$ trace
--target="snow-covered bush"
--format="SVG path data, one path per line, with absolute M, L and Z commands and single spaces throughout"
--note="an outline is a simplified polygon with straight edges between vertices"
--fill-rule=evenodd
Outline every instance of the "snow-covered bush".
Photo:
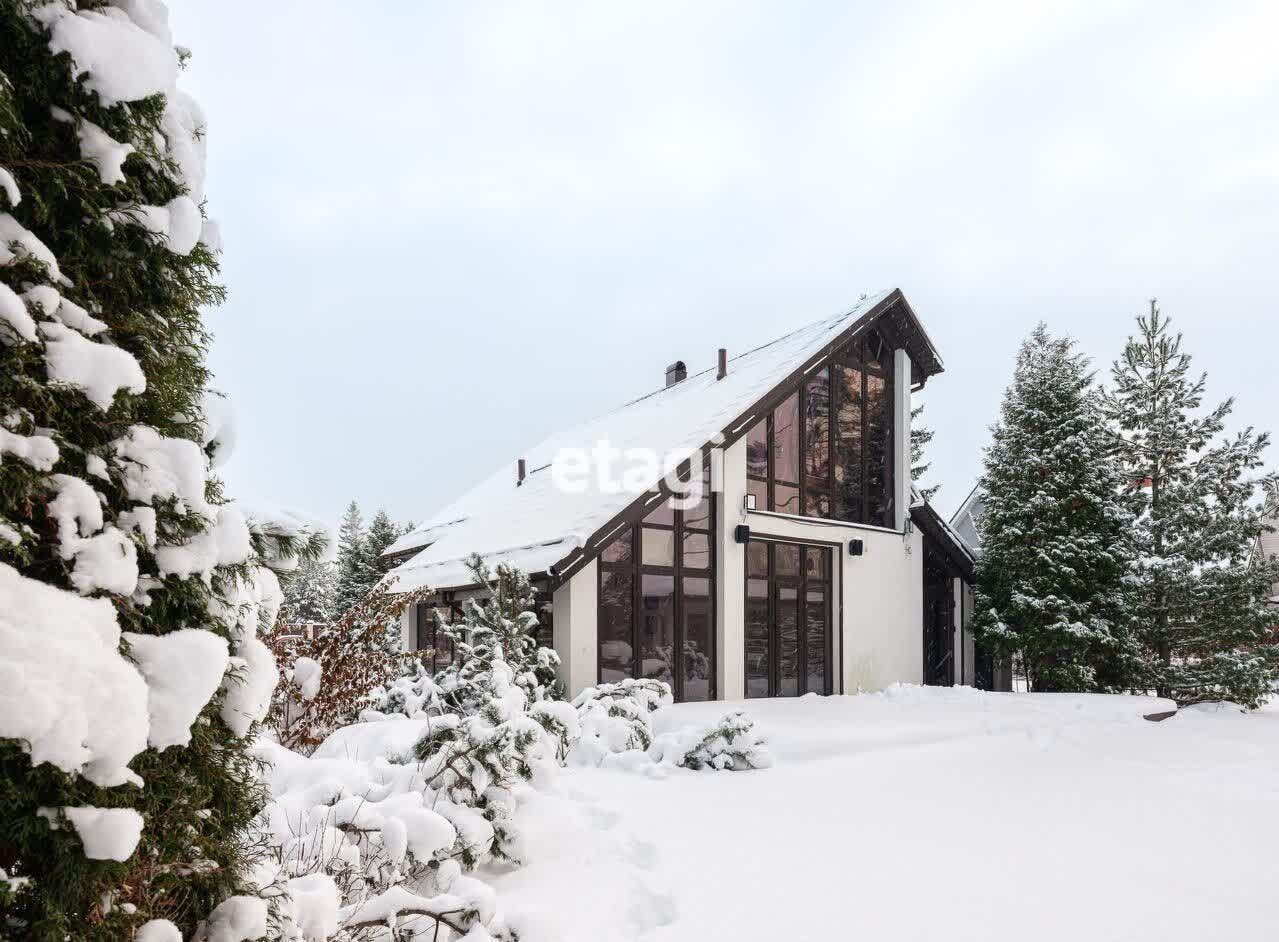
M 607 756 L 633 751 L 646 752 L 653 743 L 651 713 L 672 703 L 673 699 L 669 686 L 660 680 L 626 678 L 619 682 L 603 684 L 585 689 L 571 702 L 576 711 L 580 734 L 572 745 L 569 754 L 569 762 L 576 765 L 599 765 Z
M 247 911 L 253 904 L 276 914 L 267 934 L 271 939 L 344 942 L 379 942 L 390 939 L 466 938 L 477 940 L 508 937 L 491 887 L 462 872 L 468 848 L 491 840 L 492 830 L 483 816 L 433 787 L 426 769 L 394 748 L 367 761 L 342 755 L 359 733 L 378 732 L 373 723 L 346 728 L 309 759 L 264 739 L 256 750 L 267 763 L 272 799 L 260 817 L 261 839 L 267 850 L 252 876 L 259 892 L 234 906 Z M 420 722 L 380 723 L 380 727 L 417 734 Z
M 0 653 L 0 860 L 7 870 L 0 934 L 13 939 L 128 939 L 145 923 L 170 922 L 186 934 L 241 885 L 246 831 L 263 798 L 247 749 L 247 734 L 266 713 L 276 668 L 257 633 L 274 619 L 280 588 L 271 568 L 318 548 L 319 535 L 288 526 L 270 535 L 225 499 L 211 468 L 229 449 L 230 427 L 213 411 L 201 308 L 219 303 L 217 226 L 203 217 L 205 119 L 198 105 L 175 87 L 181 61 L 160 0 L 81 3 L 0 0 Z
M 650 762 L 698 770 L 743 770 L 765 768 L 773 764 L 764 740 L 744 711 L 731 711 L 710 726 L 694 724 L 658 735 L 654 731 L 654 714 L 673 703 L 670 687 L 658 679 L 625 679 L 619 682 L 588 688 L 573 700 L 580 734 L 570 744 L 568 760 L 572 765 L 612 766 L 644 770 Z
M 470 687 L 470 712 L 444 712 L 428 720 L 425 733 L 413 749 L 428 785 L 457 805 L 476 810 L 487 823 L 487 828 L 459 846 L 459 858 L 468 867 L 489 859 L 515 860 L 511 815 L 519 788 L 547 772 L 565 752 L 577 729 L 573 708 L 561 700 L 530 703 L 509 666 L 499 657 L 495 657 L 483 682 Z
M 578 732 L 575 709 L 563 700 L 530 698 L 547 692 L 527 665 L 542 663 L 525 645 L 523 623 L 497 617 L 481 621 L 482 608 L 474 606 L 476 633 L 465 646 L 463 666 L 449 674 L 447 690 L 424 675 L 381 688 L 379 703 L 394 705 L 396 712 L 363 711 L 364 722 L 335 731 L 309 759 L 268 740 L 259 744 L 260 755 L 270 762 L 273 800 L 259 820 L 264 844 L 271 850 L 254 877 L 262 898 L 273 901 L 285 939 L 312 931 L 314 938 L 378 940 L 388 924 L 406 929 L 405 937 L 434 938 L 439 926 L 476 940 L 508 937 L 491 888 L 464 873 L 491 861 L 518 863 L 518 839 L 513 816 L 525 788 L 550 775 Z M 328 676 L 316 674 L 315 662 L 302 659 L 293 666 L 292 680 L 298 696 L 322 701 Z M 525 668 L 517 671 L 506 658 L 513 650 Z M 362 753 L 372 745 L 372 759 Z
M 772 759 L 764 739 L 755 729 L 753 722 L 743 711 L 737 710 L 726 714 L 709 728 L 692 726 L 658 736 L 649 750 L 649 755 L 657 762 L 698 770 L 719 770 L 742 771 L 771 767 Z
M 494 575 L 476 555 L 468 561 L 477 584 L 489 588 L 483 600 L 472 600 L 465 606 L 463 623 L 444 626 L 458 653 L 454 663 L 432 676 L 416 661 L 412 673 L 374 690 L 363 718 L 376 719 L 388 714 L 430 719 L 414 753 L 427 771 L 427 781 L 455 801 L 480 811 L 492 831 L 482 842 L 459 849 L 462 861 L 469 867 L 489 858 L 512 858 L 509 818 L 513 790 L 534 778 L 537 770 L 562 758 L 579 732 L 575 710 L 560 698 L 554 671 L 559 661 L 554 651 L 537 646 L 533 591 L 524 573 L 502 564 Z
M 360 711 L 370 704 L 370 691 L 385 689 L 385 685 L 413 661 L 402 656 L 388 654 L 391 634 L 398 641 L 401 613 L 425 598 L 425 591 L 393 594 L 390 587 L 377 587 L 349 610 L 344 616 L 313 639 L 289 635 L 278 622 L 268 640 L 285 681 L 277 686 L 269 722 L 281 743 L 289 748 L 308 753 L 335 729 L 355 721 Z

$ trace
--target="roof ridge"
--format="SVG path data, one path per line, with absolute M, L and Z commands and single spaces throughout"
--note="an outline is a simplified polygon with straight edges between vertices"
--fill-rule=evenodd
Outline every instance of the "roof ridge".
M 841 313 L 812 321 L 735 356 L 729 357 L 727 362 L 732 363 L 748 357 L 822 324 L 842 322 L 856 313 L 872 298 L 880 295 L 885 296 L 892 292 L 888 289 L 861 295 L 855 306 Z M 717 367 L 706 367 L 677 384 L 658 388 L 617 406 L 586 421 L 602 418 L 671 389 L 688 381 L 712 372 Z

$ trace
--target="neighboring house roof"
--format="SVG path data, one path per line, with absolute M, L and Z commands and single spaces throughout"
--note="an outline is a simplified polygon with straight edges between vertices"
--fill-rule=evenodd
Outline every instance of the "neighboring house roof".
M 950 527 L 964 542 L 974 557 L 980 554 L 980 537 L 976 526 L 977 520 L 981 515 L 984 508 L 979 486 L 974 486 L 959 508 L 952 516 L 950 520 Z
M 471 584 L 463 560 L 475 551 L 490 562 L 507 561 L 530 573 L 562 572 L 599 547 L 602 536 L 609 535 L 621 517 L 646 497 L 641 491 L 601 489 L 593 479 L 582 491 L 570 492 L 556 486 L 550 465 L 562 449 L 575 448 L 590 452 L 601 440 L 620 453 L 643 448 L 664 457 L 672 468 L 707 450 L 720 434 L 727 445 L 744 433 L 767 398 L 873 322 L 912 354 L 912 381 L 920 383 L 943 368 L 936 351 L 899 289 L 865 297 L 849 312 L 811 324 L 730 360 L 726 376 L 719 380 L 713 367 L 549 438 L 523 453 L 529 473 L 518 486 L 513 460 L 389 547 L 385 555 L 395 556 L 420 547 L 420 551 L 391 572 L 397 591 L 454 588 Z M 662 471 L 643 482 L 648 493 L 660 488 Z
M 913 503 L 910 509 L 911 518 L 924 534 L 931 538 L 940 550 L 966 581 L 971 583 L 974 577 L 975 553 L 963 538 L 937 512 L 930 504 L 922 500 L 917 490 L 912 488 Z

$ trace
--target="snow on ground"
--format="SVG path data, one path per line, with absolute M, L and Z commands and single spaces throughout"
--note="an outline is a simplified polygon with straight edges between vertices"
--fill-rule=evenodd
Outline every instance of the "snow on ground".
M 772 769 L 739 773 L 693 772 L 676 768 L 660 778 L 612 769 L 570 768 L 520 809 L 525 866 L 491 878 L 508 917 L 526 941 L 675 940 L 959 939 L 1122 940 L 1265 937 L 1275 924 L 1272 900 L 1279 813 L 1279 712 L 1186 711 L 1161 724 L 1141 719 L 1170 705 L 1147 698 L 986 694 L 966 689 L 898 687 L 881 694 L 750 702 L 745 706 L 769 739 L 776 763 Z M 657 715 L 657 725 L 669 728 L 722 715 L 728 704 L 680 705 Z

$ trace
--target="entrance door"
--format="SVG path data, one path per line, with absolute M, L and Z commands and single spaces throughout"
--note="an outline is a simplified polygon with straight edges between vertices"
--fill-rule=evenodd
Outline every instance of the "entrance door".
M 830 547 L 751 540 L 746 545 L 745 664 L 746 697 L 797 696 L 810 692 L 829 694 L 833 688 L 832 599 L 832 552 Z
M 940 555 L 928 547 L 926 541 L 923 564 L 923 683 L 927 685 L 953 686 L 955 681 L 954 662 L 954 576 Z

